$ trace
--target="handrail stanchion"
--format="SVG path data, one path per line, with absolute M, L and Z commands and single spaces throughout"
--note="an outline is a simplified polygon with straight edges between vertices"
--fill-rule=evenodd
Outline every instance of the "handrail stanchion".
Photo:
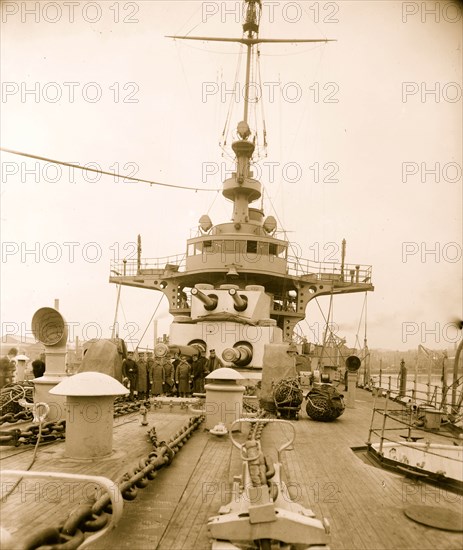
M 382 454 L 384 438 L 384 434 L 388 408 L 389 392 L 387 392 L 386 395 L 385 407 L 383 413 L 383 420 L 381 434 L 380 444 L 379 449 L 379 453 Z
M 371 436 L 373 429 L 373 425 L 376 409 L 376 403 L 377 393 L 375 390 L 374 398 L 372 414 L 369 432 L 367 444 L 369 446 L 371 443 Z

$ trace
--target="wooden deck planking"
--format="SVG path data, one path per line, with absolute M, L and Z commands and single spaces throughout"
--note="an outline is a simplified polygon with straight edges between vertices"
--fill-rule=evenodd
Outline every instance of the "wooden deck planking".
M 201 458 L 189 484 L 186 489 L 162 540 L 160 544 L 160 548 L 171 549 L 183 548 L 188 549 L 197 547 L 202 548 L 207 536 L 205 525 L 209 517 L 216 514 L 221 505 L 225 504 L 229 497 L 224 493 L 228 488 L 228 474 L 230 463 L 231 447 L 230 442 L 226 439 L 211 438 L 208 436 Z M 199 525 L 199 529 L 193 529 L 195 524 Z
M 128 549 L 132 550 L 157 548 L 160 540 L 167 528 L 188 485 L 202 455 L 208 436 L 202 433 L 200 427 L 176 456 L 171 465 L 160 470 L 155 480 L 151 482 L 145 489 L 141 490 L 135 500 L 124 503 L 124 516 L 116 531 L 101 539 L 90 546 L 91 550 L 105 550 L 110 547 L 119 550 Z
M 360 446 L 365 443 L 371 418 L 367 393 L 367 399 L 362 400 L 366 406 L 349 410 L 335 423 L 317 423 L 306 419 L 296 424 L 298 433 L 295 451 L 283 453 L 283 463 L 288 466 L 289 480 L 302 480 L 304 497 L 301 504 L 312 507 L 319 517 L 327 515 L 332 525 L 332 548 L 350 549 L 427 548 L 433 548 L 445 541 L 446 548 L 460 548 L 462 535 L 436 531 L 410 522 L 403 514 L 403 477 L 366 465 L 352 453 L 349 446 Z M 265 430 L 262 440 L 264 450 L 269 445 L 276 448 L 279 438 Z M 318 490 L 317 495 L 312 490 L 316 486 Z M 204 537 L 201 544 L 207 544 Z
M 427 504 L 462 511 L 462 497 L 425 484 L 415 486 L 402 476 L 368 465 L 353 453 L 350 447 L 365 445 L 371 420 L 372 397 L 369 393 L 359 390 L 356 408 L 348 410 L 334 423 L 321 423 L 309 420 L 303 411 L 299 421 L 293 423 L 297 433 L 294 450 L 281 453 L 286 481 L 298 489 L 296 502 L 312 509 L 318 518 L 327 517 L 332 527 L 331 550 L 387 550 L 391 549 L 425 550 L 437 547 L 447 550 L 460 549 L 463 541 L 461 533 L 451 533 L 422 526 L 407 519 L 402 509 L 409 504 Z M 228 492 L 233 476 L 242 473 L 239 453 L 226 438 L 213 437 L 200 428 L 188 442 L 169 467 L 159 472 L 157 479 L 139 493 L 136 501 L 124 503 L 124 516 L 117 530 L 103 539 L 99 546 L 92 545 L 92 550 L 104 550 L 108 548 L 138 550 L 153 549 L 186 550 L 209 548 L 210 543 L 206 525 L 209 517 L 217 514 L 220 507 L 232 498 Z M 132 414 L 118 420 L 114 433 L 114 449 L 123 455 L 99 463 L 92 472 L 115 479 L 138 461 L 136 457 L 147 456 L 152 447 L 147 436 L 148 427 L 140 427 L 140 415 Z M 155 425 L 159 441 L 167 439 L 186 422 L 187 412 L 179 414 L 175 409 L 149 412 L 149 425 Z M 72 471 L 89 469 L 89 464 L 62 459 L 54 460 L 62 443 L 41 448 L 33 469 L 51 469 Z M 284 429 L 275 423 L 263 431 L 262 444 L 264 452 L 276 461 L 276 449 L 283 439 Z M 0 453 L 2 467 L 25 467 L 30 461 L 31 453 L 11 449 Z M 28 503 L 27 511 L 42 527 L 43 507 L 38 503 Z
M 37 478 L 23 478 L 18 486 L 8 498 L 4 498 L 18 477 L 14 477 L 2 475 L 1 484 L 1 508 L 2 526 L 14 533 L 23 529 L 34 530 L 44 526 L 44 517 L 48 526 L 57 525 L 74 508 L 82 501 L 87 499 L 92 493 L 87 483 L 71 482 L 64 480 L 60 490 L 57 481 L 49 481 Z M 47 472 L 58 472 L 88 475 L 100 475 L 116 481 L 133 466 L 137 466 L 139 457 L 147 457 L 153 446 L 148 438 L 148 426 L 141 426 L 141 416 L 136 414 L 129 414 L 115 423 L 113 435 L 113 452 L 111 456 L 97 461 L 68 459 L 65 455 L 65 442 L 59 442 L 38 448 L 37 457 L 30 471 Z M 159 441 L 166 440 L 187 422 L 188 416 L 154 411 L 148 415 L 149 425 L 155 427 Z M 26 470 L 30 465 L 33 453 L 32 446 L 28 451 L 21 448 L 1 447 L 0 463 L 2 469 Z M 24 515 L 17 512 L 24 509 Z
M 336 533 L 343 533 L 342 548 L 358 548 L 362 546 L 362 537 L 358 529 L 357 524 L 350 519 L 354 512 L 350 502 L 346 502 L 346 490 L 342 473 L 338 472 L 343 462 L 342 457 L 337 453 L 337 449 L 332 446 L 328 450 L 322 444 L 314 451 L 317 455 L 318 471 L 311 474 L 312 457 L 301 451 L 296 439 L 295 451 L 285 455 L 286 460 L 290 459 L 291 454 L 295 455 L 291 458 L 294 464 L 298 465 L 299 472 L 297 479 L 304 480 L 303 483 L 309 484 L 309 493 L 312 493 L 312 499 L 309 498 L 309 505 L 313 500 L 316 506 L 311 506 L 313 510 L 319 517 L 323 515 L 328 518 L 332 527 L 332 531 Z M 337 468 L 331 469 L 330 465 L 335 457 Z M 317 506 L 320 502 L 327 506 Z
M 348 409 L 343 416 L 333 423 L 318 423 L 305 419 L 294 424 L 298 433 L 294 452 L 283 453 L 283 463 L 289 474 L 289 479 L 298 479 L 305 492 L 306 501 L 301 504 L 311 507 L 319 517 L 327 516 L 332 526 L 332 548 L 379 548 L 431 548 L 441 545 L 444 540 L 447 548 L 457 548 L 461 546 L 461 534 L 442 532 L 416 524 L 407 519 L 403 512 L 403 505 L 423 503 L 419 495 L 410 495 L 408 504 L 403 502 L 408 481 L 401 476 L 365 464 L 355 456 L 349 447 L 364 445 L 370 420 L 365 414 L 369 405 L 367 393 L 363 408 L 359 399 L 357 409 Z M 275 434 L 275 426 L 271 426 L 272 436 L 263 437 L 263 442 L 270 439 L 276 447 L 280 442 L 280 436 Z M 461 496 L 451 494 L 450 500 L 454 500 L 449 507 L 461 510 Z M 338 488 L 335 500 L 327 491 L 334 487 Z M 314 486 L 319 489 L 318 500 L 313 490 Z M 433 495 L 436 490 L 424 485 Z M 433 506 L 439 502 L 430 502 Z
M 402 477 L 364 464 L 344 445 L 343 436 L 325 438 L 319 432 L 317 451 L 326 466 L 325 478 L 334 481 L 340 488 L 339 498 L 344 506 L 344 513 L 351 518 L 351 528 L 361 534 L 362 542 L 352 543 L 354 548 L 423 548 L 423 537 L 429 540 L 422 529 L 410 528 L 410 521 L 403 514 L 402 494 L 399 488 L 403 481 Z M 431 548 L 446 540 L 450 548 L 458 547 L 461 543 L 461 535 L 438 532 L 433 529 L 423 528 L 427 534 L 432 533 L 432 539 L 427 547 Z M 345 546 L 346 537 L 344 530 L 338 531 L 333 527 L 332 548 L 350 548 L 349 544 Z M 341 526 L 343 521 L 339 516 L 343 509 L 327 502 L 328 516 L 332 523 Z M 336 432 L 342 427 L 345 419 L 352 420 L 357 415 L 348 415 L 352 410 L 347 410 L 344 416 L 331 425 L 320 424 L 320 432 L 323 426 Z M 347 432 L 353 436 L 352 441 L 358 444 L 356 440 L 360 433 L 354 434 L 352 425 Z M 304 470 L 310 471 L 311 465 L 308 461 Z M 301 455 L 299 459 L 302 463 L 307 456 Z M 453 495 L 458 498 L 461 505 L 461 497 Z M 337 457 L 337 464 L 332 457 Z M 418 531 L 419 536 L 412 534 Z M 380 534 L 379 539 L 376 533 Z

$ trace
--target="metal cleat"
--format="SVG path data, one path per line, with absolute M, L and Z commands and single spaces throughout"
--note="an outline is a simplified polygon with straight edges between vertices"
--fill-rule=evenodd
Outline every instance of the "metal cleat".
M 48 415 L 50 409 L 48 404 L 44 402 L 30 403 L 26 401 L 27 400 L 23 398 L 18 401 L 19 405 L 27 410 L 27 409 L 32 410 L 33 416 L 33 423 L 40 423 L 44 421 Z M 39 412 L 40 407 L 44 409 L 42 413 Z
M 141 425 L 144 426 L 148 425 L 147 416 L 148 409 L 143 405 L 142 405 L 139 410 L 139 411 L 142 416 L 142 420 Z

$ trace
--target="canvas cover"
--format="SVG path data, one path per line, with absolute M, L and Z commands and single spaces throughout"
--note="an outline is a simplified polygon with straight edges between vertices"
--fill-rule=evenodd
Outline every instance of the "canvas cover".
M 122 350 L 126 347 L 113 340 L 105 339 L 88 341 L 84 349 L 84 356 L 77 372 L 99 372 L 111 376 L 121 382 L 122 380 L 122 365 L 123 357 Z

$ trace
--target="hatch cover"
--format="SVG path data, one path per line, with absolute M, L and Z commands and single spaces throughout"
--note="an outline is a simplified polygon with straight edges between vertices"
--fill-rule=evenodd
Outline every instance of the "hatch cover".
M 446 508 L 434 506 L 418 505 L 408 506 L 404 511 L 405 515 L 412 520 L 425 525 L 436 528 L 449 531 L 463 531 L 463 515 L 459 514 L 452 510 Z

